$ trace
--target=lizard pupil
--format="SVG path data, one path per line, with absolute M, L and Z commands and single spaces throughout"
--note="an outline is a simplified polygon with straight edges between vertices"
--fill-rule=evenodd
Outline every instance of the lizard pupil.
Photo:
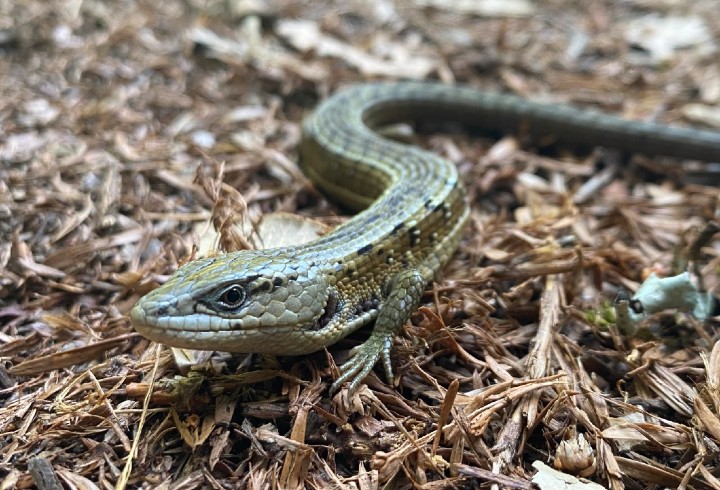
M 230 307 L 235 307 L 244 301 L 245 297 L 244 291 L 241 287 L 234 285 L 236 286 L 232 286 L 223 292 L 220 299 L 226 305 Z

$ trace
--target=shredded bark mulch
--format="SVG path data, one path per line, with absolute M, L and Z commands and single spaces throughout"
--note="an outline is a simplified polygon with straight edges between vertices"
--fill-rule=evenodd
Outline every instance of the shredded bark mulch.
M 529 0 L 482 1 L 384 0 L 342 2 L 234 0 L 25 2 L 0 2 L 0 480 L 0 488 L 433 488 L 559 488 L 562 480 L 587 488 L 720 488 L 720 349 L 717 308 L 706 319 L 673 309 L 647 316 L 629 330 L 616 320 L 616 297 L 629 298 L 651 274 L 668 278 L 687 272 L 700 293 L 717 297 L 720 262 L 718 168 L 711 165 L 623 154 L 599 148 L 563 148 L 550 141 L 530 141 L 521 134 L 477 135 L 449 125 L 403 129 L 406 139 L 455 161 L 468 187 L 473 212 L 461 247 L 394 344 L 393 359 L 398 386 L 388 386 L 378 366 L 357 393 L 328 396 L 335 368 L 368 332 L 356 334 L 320 353 L 299 357 L 191 353 L 154 345 L 134 332 L 126 315 L 138 298 L 164 281 L 181 263 L 201 254 L 257 246 L 259 219 L 277 211 L 297 213 L 333 227 L 348 216 L 314 189 L 295 165 L 302 118 L 335 89 L 359 81 L 407 79 L 437 80 L 607 111 L 632 118 L 720 129 L 720 10 L 714 0 L 692 2 Z

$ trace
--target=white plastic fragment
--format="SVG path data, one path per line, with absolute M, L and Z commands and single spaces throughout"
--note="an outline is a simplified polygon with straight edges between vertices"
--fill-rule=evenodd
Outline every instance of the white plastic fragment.
M 710 313 L 713 305 L 713 299 L 710 294 L 700 292 L 687 271 L 675 276 L 660 278 L 653 273 L 645 280 L 630 301 L 622 301 L 616 302 L 615 308 L 617 316 L 617 323 L 620 330 L 626 334 L 634 332 L 638 323 L 650 315 L 666 310 L 674 309 L 692 314 L 698 320 L 702 321 L 706 320 Z

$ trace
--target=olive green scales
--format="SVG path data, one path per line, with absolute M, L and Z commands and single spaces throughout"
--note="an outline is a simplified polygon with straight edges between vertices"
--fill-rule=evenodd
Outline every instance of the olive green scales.
M 453 254 L 462 235 L 468 212 L 463 186 L 453 164 L 432 153 L 385 139 L 371 130 L 393 122 L 409 120 L 455 121 L 481 128 L 515 131 L 518 127 L 537 135 L 551 135 L 572 144 L 601 145 L 630 151 L 720 162 L 720 133 L 634 121 L 560 105 L 539 103 L 506 95 L 486 93 L 471 88 L 416 82 L 359 85 L 340 92 L 325 101 L 305 123 L 299 161 L 304 172 L 327 194 L 347 207 L 363 211 L 320 239 L 300 246 L 237 252 L 197 260 L 181 267 L 165 284 L 140 299 L 130 314 L 136 330 L 148 338 L 171 346 L 197 349 L 287 355 L 307 354 L 322 349 L 363 326 L 375 322 L 369 339 L 356 348 L 350 360 L 340 367 L 341 376 L 333 383 L 333 391 L 348 380 L 353 391 L 381 358 L 388 378 L 392 382 L 390 351 L 395 335 L 418 305 L 424 290 Z

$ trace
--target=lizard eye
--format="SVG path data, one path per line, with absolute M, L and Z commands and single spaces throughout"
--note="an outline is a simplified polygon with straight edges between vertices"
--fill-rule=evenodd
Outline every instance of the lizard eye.
M 246 297 L 246 294 L 243 288 L 238 285 L 231 285 L 221 292 L 218 298 L 218 303 L 221 308 L 228 310 L 232 310 L 238 308 L 244 301 Z

